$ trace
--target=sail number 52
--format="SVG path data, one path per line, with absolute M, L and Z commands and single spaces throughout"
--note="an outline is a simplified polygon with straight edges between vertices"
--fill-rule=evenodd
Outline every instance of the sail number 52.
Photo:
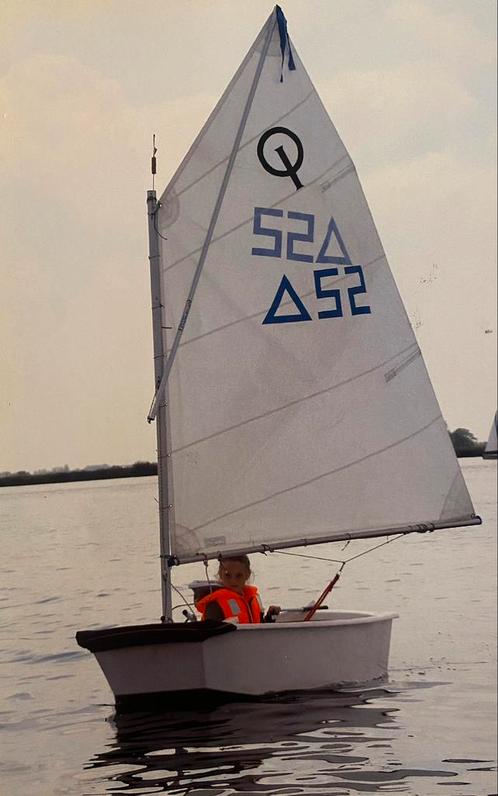
M 370 305 L 358 302 L 357 297 L 367 293 L 362 266 L 352 264 L 336 222 L 331 218 L 317 256 L 302 250 L 303 245 L 314 243 L 315 231 L 315 215 L 287 210 L 286 217 L 294 223 L 294 229 L 285 232 L 278 228 L 271 226 L 272 217 L 282 218 L 285 212 L 281 209 L 256 207 L 254 211 L 253 234 L 266 237 L 266 246 L 254 246 L 251 251 L 252 256 L 282 258 L 291 261 L 342 266 L 341 273 L 337 267 L 328 267 L 313 271 L 314 291 L 317 298 L 329 300 L 329 308 L 318 312 L 319 319 L 345 316 L 344 306 L 347 306 L 351 315 L 371 314 Z M 272 303 L 264 319 L 262 324 L 295 322 L 312 320 L 311 315 L 287 276 L 283 276 Z M 343 301 L 340 289 L 324 287 L 323 282 L 326 278 L 341 274 L 357 278 L 353 286 L 347 287 L 347 302 Z M 281 307 L 285 310 L 276 314 Z

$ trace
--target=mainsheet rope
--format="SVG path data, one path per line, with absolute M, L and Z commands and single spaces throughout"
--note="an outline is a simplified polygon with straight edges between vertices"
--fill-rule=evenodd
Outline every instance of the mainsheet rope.
M 281 554 L 331 562 L 340 564 L 338 571 L 330 582 L 326 586 L 318 598 L 305 616 L 303 621 L 310 621 L 323 602 L 325 598 L 331 591 L 340 578 L 342 571 L 346 564 L 383 546 L 403 537 L 405 534 L 400 534 L 390 538 L 385 541 L 355 555 L 345 560 L 330 559 L 306 554 L 292 553 L 285 551 L 272 551 Z M 348 540 L 343 550 L 348 546 L 350 540 Z
M 406 534 L 400 534 L 391 537 L 385 541 L 370 548 L 345 560 L 339 559 L 334 559 L 298 553 L 292 553 L 287 551 L 277 550 L 265 551 L 264 555 L 268 552 L 284 555 L 293 556 L 329 562 L 342 564 L 344 565 L 385 545 L 404 537 Z M 349 544 L 351 540 L 347 540 L 344 550 Z

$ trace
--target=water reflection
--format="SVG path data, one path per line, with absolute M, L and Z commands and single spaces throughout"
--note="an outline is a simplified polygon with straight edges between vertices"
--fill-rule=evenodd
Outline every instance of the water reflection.
M 117 737 L 112 747 L 96 756 L 89 764 L 90 769 L 100 769 L 100 783 L 107 793 L 165 793 L 198 796 L 230 796 L 234 794 L 281 794 L 287 796 L 311 794 L 334 795 L 364 793 L 412 793 L 407 780 L 417 776 L 444 778 L 456 776 L 454 771 L 404 770 L 394 754 L 391 742 L 400 729 L 396 719 L 398 709 L 389 703 L 393 694 L 383 690 L 366 695 L 352 692 L 348 694 L 321 693 L 272 702 L 230 704 L 203 711 L 131 714 L 113 717 Z

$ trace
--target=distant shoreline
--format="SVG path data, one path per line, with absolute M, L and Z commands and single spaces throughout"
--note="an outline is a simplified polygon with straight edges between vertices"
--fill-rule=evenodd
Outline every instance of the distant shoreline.
M 19 472 L 0 477 L 0 487 L 64 483 L 122 478 L 152 476 L 157 476 L 157 463 L 151 462 L 141 462 L 126 466 L 111 466 L 88 470 L 72 470 L 56 472 L 39 473 Z M 485 442 L 473 449 L 456 451 L 457 458 L 482 457 L 484 450 Z
M 157 463 L 141 462 L 132 465 L 124 466 L 112 466 L 86 470 L 72 470 L 55 472 L 39 473 L 18 472 L 0 477 L 0 486 L 17 486 L 88 481 L 157 475 Z

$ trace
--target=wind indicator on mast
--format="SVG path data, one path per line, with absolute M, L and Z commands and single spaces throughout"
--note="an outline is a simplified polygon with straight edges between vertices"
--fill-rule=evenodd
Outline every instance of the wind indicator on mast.
M 151 162 L 152 186 L 152 190 L 155 190 L 155 176 L 157 172 L 157 163 L 156 158 L 157 148 L 155 142 L 155 134 L 153 134 L 153 139 L 152 144 L 153 142 Z

